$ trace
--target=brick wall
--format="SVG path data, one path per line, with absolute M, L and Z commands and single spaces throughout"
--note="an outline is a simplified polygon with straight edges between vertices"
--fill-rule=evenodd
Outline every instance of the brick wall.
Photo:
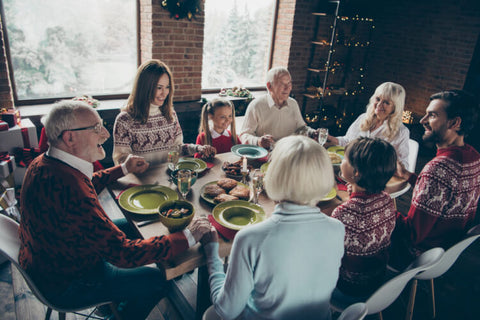
M 378 85 L 386 81 L 398 82 L 405 87 L 407 94 L 406 107 L 418 114 L 423 114 L 431 94 L 446 88 L 462 89 L 464 84 L 480 29 L 480 3 L 476 0 L 446 0 L 436 1 L 432 0 L 418 1 L 414 0 L 384 1 L 350 0 L 341 2 L 347 4 L 348 15 L 358 12 L 363 16 L 374 16 L 376 29 L 373 33 L 373 44 L 368 55 L 366 77 L 364 81 L 365 93 L 358 102 L 359 108 L 366 105 L 369 97 Z M 313 37 L 313 29 L 308 28 L 308 24 L 311 20 L 308 1 L 297 0 L 294 23 L 292 43 L 289 58 L 289 67 L 295 83 L 293 92 L 298 94 L 302 89 L 306 76 L 305 71 L 308 61 L 308 52 L 303 41 Z
M 431 1 L 401 0 L 377 7 L 374 13 L 376 30 L 373 35 L 374 49 L 370 51 L 368 75 L 365 82 L 369 91 L 373 92 L 376 86 L 385 81 L 396 81 L 405 87 L 407 95 L 406 108 L 418 114 L 423 115 L 431 94 L 446 89 L 462 89 L 464 85 L 480 29 L 480 15 L 479 2 L 475 0 L 453 0 Z
M 8 65 L 5 58 L 5 51 L 3 31 L 3 22 L 0 16 L 0 44 L 1 48 L 0 55 L 0 108 L 13 108 L 13 99 L 12 90 L 10 85 L 10 81 Z
M 202 7 L 202 13 L 197 15 L 191 20 L 185 19 L 177 20 L 170 17 L 170 12 L 162 8 L 159 0 L 142 0 L 140 5 L 141 19 L 141 46 L 142 50 L 141 55 L 143 61 L 150 58 L 162 60 L 170 67 L 174 77 L 175 88 L 174 101 L 195 101 L 201 99 L 201 81 L 203 45 L 203 36 L 204 16 Z M 202 6 L 205 2 L 201 2 Z

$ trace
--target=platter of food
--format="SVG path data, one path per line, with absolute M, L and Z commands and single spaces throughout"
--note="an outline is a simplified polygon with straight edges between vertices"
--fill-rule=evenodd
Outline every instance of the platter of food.
M 238 230 L 265 220 L 266 218 L 263 208 L 258 205 L 242 200 L 236 200 L 232 201 L 224 202 L 215 206 L 212 211 L 212 215 L 217 222 L 221 225 L 232 230 Z
M 228 201 L 237 200 L 248 200 L 250 197 L 250 190 L 248 186 L 233 179 L 228 178 L 224 178 L 217 181 L 212 181 L 208 183 L 203 186 L 200 191 L 200 197 L 207 202 L 211 204 L 215 204 Z
M 141 186 L 134 186 L 124 191 L 120 196 L 118 202 L 123 209 L 130 212 L 138 214 L 157 214 L 159 206 L 164 202 L 168 200 L 175 200 L 179 198 L 177 192 L 165 186 L 157 185 L 143 185 Z
M 345 151 L 345 148 L 341 146 L 332 146 L 327 149 L 327 150 L 331 161 L 334 166 L 340 166 L 345 154 L 344 149 Z
M 241 172 L 242 168 L 242 161 L 240 158 L 240 160 L 233 162 L 229 162 L 225 161 L 222 166 L 222 168 L 228 178 L 239 180 L 243 177 Z M 249 171 L 253 170 L 253 166 L 251 165 L 247 165 L 247 167 L 248 171 Z

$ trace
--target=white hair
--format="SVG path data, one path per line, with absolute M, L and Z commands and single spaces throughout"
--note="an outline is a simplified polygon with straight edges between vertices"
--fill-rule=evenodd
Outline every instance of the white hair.
M 64 100 L 54 104 L 47 115 L 42 117 L 41 121 L 45 128 L 45 132 L 50 145 L 55 146 L 59 143 L 62 132 L 73 128 L 76 124 L 76 120 L 79 115 L 80 114 L 86 111 L 91 112 L 96 112 L 87 103 L 80 101 Z
M 290 74 L 287 68 L 283 67 L 274 67 L 267 72 L 266 79 L 266 83 L 268 83 L 272 84 L 280 77 L 284 75 L 286 75 L 290 76 Z
M 334 178 L 333 167 L 327 152 L 324 147 L 308 137 L 296 135 L 283 138 L 277 142 L 271 156 L 271 162 L 268 168 L 265 178 L 265 188 L 269 198 L 275 201 L 287 201 L 299 204 L 314 206 L 330 192 L 334 185 Z

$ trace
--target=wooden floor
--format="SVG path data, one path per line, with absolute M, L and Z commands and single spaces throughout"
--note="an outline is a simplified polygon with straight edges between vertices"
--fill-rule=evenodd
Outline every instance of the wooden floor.
M 469 247 L 448 272 L 435 280 L 435 289 L 437 312 L 437 319 L 459 319 L 466 320 L 480 319 L 480 241 L 477 241 Z M 26 289 L 21 277 L 11 267 L 9 263 L 2 263 L 0 267 L 0 320 L 35 320 L 44 318 L 44 313 L 29 314 L 28 310 L 46 310 Z M 162 300 L 152 312 L 148 318 L 150 320 L 193 320 L 192 312 L 195 308 L 196 286 L 196 272 L 175 280 L 175 291 L 170 298 Z M 413 319 L 419 320 L 430 319 L 429 296 L 425 283 L 421 282 L 418 287 L 417 296 Z M 388 320 L 404 319 L 409 290 L 407 288 L 396 302 L 383 312 L 383 319 Z M 411 198 L 411 190 L 397 199 L 397 209 L 405 214 L 409 207 Z M 420 154 L 417 166 L 418 172 L 431 157 L 431 154 L 425 155 Z M 72 314 L 67 314 L 67 319 L 73 320 L 85 318 Z M 55 311 L 50 319 L 54 320 L 59 319 Z M 480 223 L 480 214 L 477 213 L 476 221 Z M 180 293 L 186 299 L 179 299 Z

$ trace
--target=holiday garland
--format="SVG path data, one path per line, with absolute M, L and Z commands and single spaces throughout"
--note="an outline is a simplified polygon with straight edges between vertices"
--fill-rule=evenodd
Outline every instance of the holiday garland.
M 161 6 L 170 12 L 172 17 L 178 20 L 179 19 L 187 18 L 190 20 L 197 14 L 199 14 L 201 10 L 201 3 L 200 5 L 201 0 L 161 0 Z

